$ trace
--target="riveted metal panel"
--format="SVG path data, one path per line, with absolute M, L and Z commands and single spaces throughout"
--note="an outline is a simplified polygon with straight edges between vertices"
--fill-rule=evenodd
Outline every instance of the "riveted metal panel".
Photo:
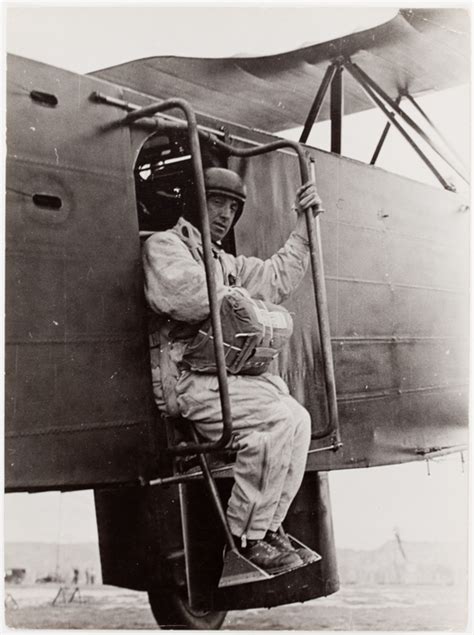
M 103 130 L 102 126 L 117 119 L 119 110 L 99 107 L 88 99 L 93 91 L 101 88 L 104 83 L 13 56 L 8 62 L 8 133 L 6 227 L 6 485 L 9 490 L 82 487 L 97 484 L 135 481 L 156 468 L 154 406 L 152 399 L 133 177 L 133 153 L 128 129 Z M 31 91 L 39 92 L 39 98 L 32 98 Z
M 325 439 L 313 443 L 308 469 L 332 469 L 402 462 L 420 458 L 427 452 L 457 447 L 467 442 L 468 322 L 468 217 L 461 197 L 354 161 L 311 149 L 316 165 L 317 184 L 326 210 L 320 221 L 343 448 L 337 452 L 318 452 Z M 237 250 L 267 257 L 282 245 L 295 220 L 289 211 L 298 180 L 295 157 L 282 151 L 276 156 L 249 159 L 245 171 L 249 190 L 254 191 L 237 230 Z M 326 419 L 319 344 L 310 274 L 285 304 L 295 315 L 295 333 L 289 352 L 280 359 L 280 371 L 288 382 L 293 395 L 305 404 L 312 416 L 314 433 L 322 429 Z
M 317 180 L 326 210 L 321 226 L 330 319 L 344 448 L 337 453 L 312 453 L 309 469 L 327 469 L 413 460 L 419 451 L 464 443 L 467 418 L 466 383 L 468 220 L 458 195 L 432 188 L 360 163 L 311 149 L 316 165 Z M 69 103 L 72 115 L 61 119 L 66 132 L 83 141 L 73 153 L 66 140 L 58 152 L 58 143 L 46 145 L 52 120 L 48 107 L 31 103 L 29 92 L 11 85 L 12 104 L 22 100 L 23 116 L 35 117 L 35 131 L 18 131 L 18 152 L 10 147 L 8 245 L 7 303 L 16 305 L 19 317 L 7 320 L 8 375 L 18 379 L 17 369 L 34 365 L 48 369 L 70 367 L 70 378 L 85 376 L 87 365 L 92 366 L 91 392 L 75 389 L 71 393 L 76 404 L 90 393 L 104 423 L 129 431 L 130 446 L 113 430 L 118 458 L 110 445 L 111 461 L 93 472 L 88 464 L 85 474 L 106 482 L 125 479 L 140 472 L 147 461 L 148 427 L 151 397 L 142 308 L 141 279 L 131 176 L 133 161 L 146 134 L 122 130 L 105 130 L 102 125 L 121 116 L 118 108 L 93 104 L 88 99 L 89 89 L 102 88 L 106 94 L 146 105 L 151 98 L 118 88 L 57 71 L 61 86 L 77 80 L 73 100 L 59 94 L 58 104 Z M 238 253 L 266 258 L 282 245 L 295 221 L 291 206 L 298 181 L 297 163 L 289 151 L 247 160 L 245 169 L 250 198 L 236 232 Z M 279 359 L 279 369 L 293 393 L 311 411 L 315 433 L 323 427 L 327 417 L 311 281 L 308 275 L 286 304 L 295 316 L 295 332 L 288 351 Z M 25 381 L 21 401 L 31 385 L 36 408 L 46 420 L 59 411 L 68 435 L 80 433 L 67 428 L 65 408 L 53 411 L 55 389 L 67 385 L 21 370 Z M 9 421 L 15 422 L 7 450 L 19 456 L 17 408 L 18 384 L 8 389 Z M 36 78 L 48 78 L 47 67 L 16 59 L 25 87 L 40 86 Z M 119 397 L 124 416 L 110 419 L 109 406 L 92 387 L 94 384 Z M 31 195 L 47 191 L 63 201 L 61 211 L 39 209 Z M 227 132 L 262 143 L 270 136 L 230 125 Z M 39 350 L 43 338 L 53 348 L 48 360 Z M 47 437 L 37 435 L 28 452 L 40 447 Z M 135 458 L 123 469 L 125 446 Z M 202 124 L 218 128 L 221 122 L 202 117 Z M 37 148 L 29 135 L 42 130 Z M 109 440 L 93 427 L 86 434 Z M 66 445 L 57 451 L 68 463 Z M 79 116 L 72 106 L 83 98 Z M 32 415 L 26 431 L 38 424 Z M 78 470 L 75 465 L 73 483 L 79 483 Z M 96 350 L 100 365 L 90 360 Z M 47 126 L 38 113 L 47 112 Z M 98 423 L 94 411 L 87 421 Z M 35 187 L 22 190 L 25 181 Z M 36 299 L 31 313 L 29 297 Z

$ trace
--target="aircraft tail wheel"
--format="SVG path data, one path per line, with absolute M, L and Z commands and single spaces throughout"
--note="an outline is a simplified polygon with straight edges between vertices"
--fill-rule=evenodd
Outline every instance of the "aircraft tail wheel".
M 172 589 L 161 589 L 153 590 L 148 592 L 149 601 L 153 615 L 160 627 L 182 630 L 218 630 L 222 625 L 227 613 L 226 611 L 204 611 L 192 609 L 189 605 L 184 589 L 176 588 Z

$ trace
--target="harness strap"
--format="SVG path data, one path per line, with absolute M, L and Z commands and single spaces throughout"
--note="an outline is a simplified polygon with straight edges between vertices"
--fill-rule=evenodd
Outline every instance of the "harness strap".
M 180 373 L 177 365 L 171 356 L 171 350 L 169 336 L 172 326 L 171 320 L 167 320 L 165 324 L 159 329 L 159 361 L 164 401 L 169 415 L 175 417 L 180 414 L 179 408 L 176 397 L 176 386 Z

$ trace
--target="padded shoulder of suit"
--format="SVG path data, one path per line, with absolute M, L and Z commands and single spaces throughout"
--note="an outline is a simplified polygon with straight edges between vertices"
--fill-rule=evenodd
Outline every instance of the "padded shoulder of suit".
M 175 249 L 181 247 L 186 247 L 177 233 L 177 232 L 172 229 L 155 233 L 146 240 L 143 245 L 143 250 L 146 252 L 154 251 L 157 249 L 171 248 Z

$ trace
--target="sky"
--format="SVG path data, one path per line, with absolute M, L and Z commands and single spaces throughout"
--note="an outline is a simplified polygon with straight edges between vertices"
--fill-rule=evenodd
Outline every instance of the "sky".
M 261 55 L 294 49 L 304 44 L 319 42 L 384 22 L 392 18 L 396 12 L 393 8 L 317 8 L 313 5 L 285 7 L 264 5 L 244 7 L 121 7 L 113 7 L 15 7 L 8 10 L 5 16 L 7 51 L 81 73 L 143 57 L 163 54 L 218 57 L 238 54 Z M 439 542 L 464 542 L 467 530 L 468 470 L 458 454 L 431 462 L 428 471 L 426 462 L 396 466 L 336 472 L 329 474 L 336 543 L 338 547 L 373 549 L 393 538 L 396 529 L 403 540 Z M 92 493 L 88 491 L 75 493 L 11 494 L 5 497 L 5 541 L 77 542 L 97 540 Z M 440 94 L 427 96 L 420 102 L 451 143 L 469 161 L 469 136 L 470 87 L 458 87 Z M 343 154 L 365 161 L 369 160 L 385 122 L 380 114 L 371 111 L 347 117 L 344 121 Z M 391 131 L 380 158 L 379 166 L 434 184 L 434 179 L 395 131 Z M 327 149 L 329 141 L 328 123 L 316 125 L 309 142 Z M 299 131 L 285 131 L 286 136 L 297 138 Z
M 170 55 L 212 57 L 226 57 L 236 55 L 266 55 L 295 49 L 304 45 L 328 40 L 388 21 L 397 14 L 394 8 L 374 8 L 369 11 L 347 7 L 342 12 L 340 8 L 314 8 L 311 3 L 294 3 L 291 8 L 260 3 L 256 6 L 198 6 L 196 2 L 186 6 L 140 6 L 139 2 L 132 7 L 113 3 L 113 7 L 22 7 L 12 7 L 6 12 L 7 51 L 77 72 L 84 73 L 135 59 L 158 55 Z
M 42 2 L 29 6 L 11 6 L 6 13 L 6 51 L 80 73 L 86 73 L 136 59 L 159 55 L 198 56 L 202 57 L 257 56 L 292 50 L 302 46 L 326 41 L 388 22 L 397 15 L 397 9 L 384 5 L 368 8 L 352 6 L 348 2 L 336 3 L 331 7 L 317 7 L 311 2 L 294 3 L 291 7 L 278 3 L 261 3 L 251 6 L 229 6 L 240 3 L 217 3 L 223 6 L 198 6 L 197 2 L 188 2 L 186 6 L 130 6 L 116 2 L 99 6 L 93 3 L 86 7 L 77 2 L 66 6 L 43 6 Z M 467 164 L 469 160 L 469 135 L 465 134 L 470 111 L 469 87 L 464 86 L 425 97 L 419 102 Z M 381 112 L 369 111 L 345 118 L 343 136 L 343 155 L 369 162 L 386 120 Z M 391 131 L 378 162 L 378 166 L 436 185 L 436 179 L 396 131 Z M 329 149 L 329 121 L 315 126 L 308 142 Z M 441 172 L 462 191 L 467 191 L 465 184 L 450 167 Z M 299 129 L 283 134 L 296 140 L 299 136 Z M 417 118 L 413 107 L 405 107 L 408 114 Z M 429 148 L 427 154 L 438 165 L 436 158 Z M 345 5 L 343 10 L 337 4 Z

